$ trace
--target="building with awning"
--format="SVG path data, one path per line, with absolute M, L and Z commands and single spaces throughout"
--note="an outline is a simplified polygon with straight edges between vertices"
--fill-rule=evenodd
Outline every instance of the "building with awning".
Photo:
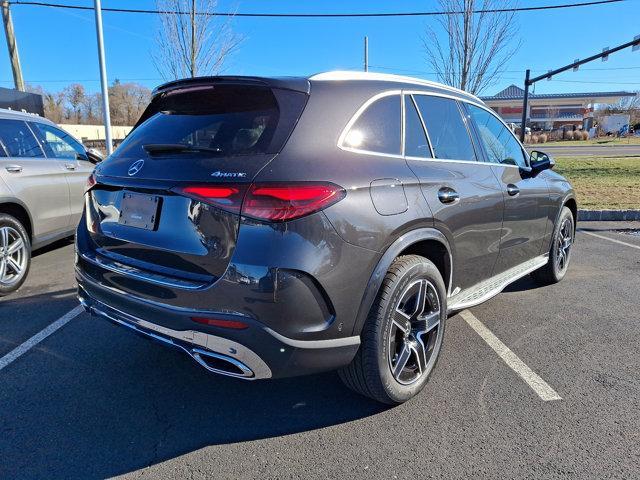
M 542 94 L 529 93 L 527 125 L 535 130 L 543 129 L 548 130 L 557 128 L 579 126 L 590 129 L 596 104 L 613 104 L 625 97 L 633 97 L 637 93 L 624 91 Z M 501 116 L 505 122 L 520 126 L 522 119 L 522 110 L 524 94 L 524 90 L 516 85 L 511 85 L 493 96 L 485 96 L 480 98 Z

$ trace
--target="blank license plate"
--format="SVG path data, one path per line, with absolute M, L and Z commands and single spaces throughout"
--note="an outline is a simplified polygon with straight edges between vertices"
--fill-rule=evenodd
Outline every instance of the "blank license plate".
M 133 193 L 128 192 L 124 192 L 121 204 L 119 222 L 120 224 L 148 230 L 156 230 L 160 201 L 160 196 Z

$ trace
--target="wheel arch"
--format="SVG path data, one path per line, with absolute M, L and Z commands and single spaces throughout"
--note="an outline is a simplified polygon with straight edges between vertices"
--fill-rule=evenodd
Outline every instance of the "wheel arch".
M 576 228 L 578 217 L 578 209 L 576 200 L 573 196 L 569 196 L 563 200 L 563 208 L 564 206 L 568 207 L 571 211 L 573 215 L 574 219 L 574 229 Z
M 26 207 L 20 202 L 16 200 L 0 201 L 0 213 L 11 215 L 21 222 L 27 232 L 32 243 L 33 241 L 33 225 L 30 213 Z
M 435 228 L 420 228 L 404 234 L 388 247 L 378 262 L 371 275 L 360 304 L 352 333 L 354 335 L 360 334 L 386 274 L 393 261 L 401 255 L 414 254 L 422 256 L 432 261 L 441 273 L 448 293 L 451 286 L 453 264 L 450 246 L 444 234 Z

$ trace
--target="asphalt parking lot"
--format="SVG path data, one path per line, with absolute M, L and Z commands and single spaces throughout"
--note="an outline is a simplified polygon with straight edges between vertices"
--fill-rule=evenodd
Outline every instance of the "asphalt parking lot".
M 414 400 L 395 408 L 382 407 L 345 389 L 334 373 L 278 381 L 245 382 L 210 375 L 185 356 L 82 313 L 65 322 L 54 324 L 77 306 L 73 274 L 73 245 L 64 242 L 35 256 L 28 281 L 18 293 L 0 300 L 0 478 L 97 478 L 102 477 L 205 478 L 640 478 L 640 236 L 614 230 L 640 227 L 640 223 L 580 223 L 570 271 L 562 284 L 538 289 L 527 276 L 490 301 L 448 321 L 443 354 L 426 390 Z M 514 367 L 514 356 L 560 398 L 544 400 L 536 389 L 542 385 Z M 19 357 L 11 353 L 52 325 L 61 327 L 36 344 L 24 346 Z M 474 317 L 502 344 L 490 344 L 472 328 Z

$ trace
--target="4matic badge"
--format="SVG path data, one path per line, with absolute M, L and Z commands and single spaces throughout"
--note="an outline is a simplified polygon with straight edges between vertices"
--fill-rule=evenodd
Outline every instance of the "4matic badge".
M 216 171 L 211 174 L 212 177 L 223 178 L 245 178 L 248 174 L 244 172 L 228 172 Z

